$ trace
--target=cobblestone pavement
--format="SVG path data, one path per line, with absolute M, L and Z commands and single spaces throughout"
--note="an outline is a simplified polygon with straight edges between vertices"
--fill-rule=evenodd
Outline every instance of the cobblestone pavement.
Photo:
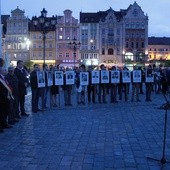
M 109 103 L 109 96 L 106 104 L 87 104 L 84 106 L 76 106 L 76 104 L 70 107 L 64 107 L 63 100 L 63 95 L 61 91 L 60 100 L 60 107 L 32 114 L 30 110 L 30 94 L 27 95 L 26 106 L 27 112 L 31 115 L 28 117 L 23 117 L 13 128 L 5 130 L 5 133 L 0 134 L 0 169 L 4 170 L 12 169 L 21 170 L 19 169 L 29 170 L 58 169 L 65 170 L 69 169 L 78 170 L 89 170 L 94 169 L 98 170 L 119 169 L 133 170 L 137 169 L 142 170 L 157 170 L 161 169 L 161 164 L 157 162 L 147 159 L 148 156 L 161 160 L 162 155 L 164 120 L 165 111 L 156 108 L 165 103 L 164 98 L 161 94 L 153 94 L 153 102 L 145 102 L 144 95 L 140 97 L 143 102 L 127 102 L 121 101 L 116 104 Z M 165 155 L 167 160 L 170 159 L 170 110 L 168 110 L 167 133 L 166 148 Z M 166 170 L 170 169 L 170 164 L 166 163 L 162 168 Z

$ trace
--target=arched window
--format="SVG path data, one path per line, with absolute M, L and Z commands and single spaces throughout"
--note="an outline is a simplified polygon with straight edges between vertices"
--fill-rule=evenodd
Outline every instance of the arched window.
M 108 55 L 113 55 L 114 53 L 113 49 L 111 48 L 109 48 L 108 51 Z

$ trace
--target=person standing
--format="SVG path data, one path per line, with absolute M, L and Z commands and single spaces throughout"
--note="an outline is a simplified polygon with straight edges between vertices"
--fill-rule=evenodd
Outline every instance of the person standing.
M 17 67 L 15 69 L 14 74 L 17 76 L 18 80 L 19 95 L 18 100 L 18 113 L 19 111 L 19 106 L 20 108 L 21 116 L 29 116 L 25 111 L 25 96 L 27 92 L 27 90 L 26 92 L 28 84 L 27 74 L 26 70 L 23 67 L 23 62 L 22 60 L 18 60 L 17 63 Z
M 146 80 L 145 84 L 146 88 L 146 100 L 147 102 L 151 102 L 152 101 L 151 98 L 151 94 L 152 90 L 153 82 L 147 82 Z M 147 75 L 147 77 L 152 78 L 153 77 L 153 73 L 152 66 L 150 65 L 148 65 L 148 69 L 147 67 L 145 74 L 145 78 Z
M 8 125 L 7 118 L 9 114 L 10 110 L 10 100 L 13 100 L 13 97 L 12 92 L 6 79 L 5 80 L 6 70 L 4 67 L 0 67 L 0 133 L 2 133 L 4 128 L 10 128 L 13 126 Z
M 12 93 L 13 93 L 14 100 L 10 100 L 10 111 L 8 119 L 8 123 L 11 124 L 15 124 L 13 123 L 18 122 L 17 117 L 19 116 L 18 113 L 18 96 L 19 92 L 18 85 L 18 81 L 17 77 L 14 73 L 14 67 L 12 66 L 11 65 L 8 69 L 8 73 L 5 77 L 9 84 L 12 89 Z
M 30 77 L 30 83 L 32 94 L 31 104 L 32 106 L 32 111 L 33 113 L 37 113 L 38 109 L 38 105 L 39 95 L 40 91 L 38 87 L 37 76 L 37 71 L 39 71 L 39 66 L 38 64 L 34 64 L 34 70 L 31 72 Z

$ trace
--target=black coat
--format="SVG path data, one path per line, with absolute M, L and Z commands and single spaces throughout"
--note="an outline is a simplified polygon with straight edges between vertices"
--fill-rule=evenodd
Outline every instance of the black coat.
M 7 96 L 8 98 L 8 91 L 6 87 L 0 82 L 0 102 L 1 104 L 5 104 L 9 102 Z M 0 109 L 2 109 L 1 107 Z
M 18 83 L 19 93 L 22 95 L 26 95 L 26 88 L 25 83 L 29 83 L 27 76 L 27 73 L 25 69 L 23 69 L 21 70 L 16 67 L 15 70 L 14 74 L 16 75 L 18 79 Z
M 36 71 L 32 71 L 30 75 L 30 85 L 32 89 L 37 89 L 38 88 L 37 75 Z

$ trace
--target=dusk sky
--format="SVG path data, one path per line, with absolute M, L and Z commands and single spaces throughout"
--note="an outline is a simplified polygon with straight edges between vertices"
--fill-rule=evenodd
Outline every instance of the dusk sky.
M 48 12 L 48 16 L 57 15 L 63 15 L 63 11 L 66 9 L 69 9 L 73 11 L 73 17 L 79 19 L 79 13 L 82 12 L 92 12 L 105 11 L 112 7 L 113 10 L 118 11 L 121 9 L 127 9 L 129 5 L 134 3 L 135 1 L 133 0 L 0 0 L 1 2 L 1 13 L 4 14 L 11 14 L 11 10 L 15 10 L 18 5 L 21 10 L 25 10 L 25 15 L 29 17 L 30 18 L 35 15 L 38 16 L 40 15 L 40 11 L 45 7 L 45 8 Z M 170 37 L 170 0 L 136 0 L 137 4 L 141 7 L 145 14 L 147 13 L 147 14 L 149 18 L 149 36 L 163 36 Z

